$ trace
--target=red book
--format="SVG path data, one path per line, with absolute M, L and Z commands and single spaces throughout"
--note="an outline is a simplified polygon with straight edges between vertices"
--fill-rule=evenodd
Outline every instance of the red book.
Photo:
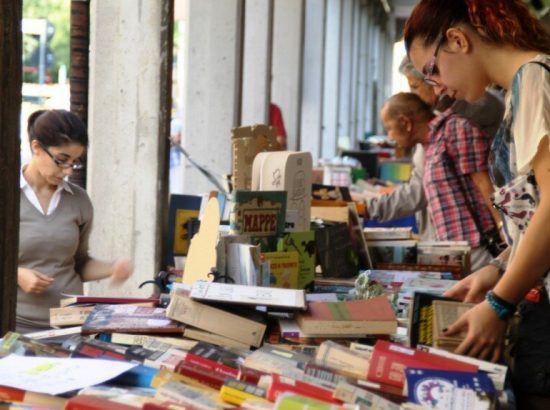
M 223 385 L 224 381 L 229 377 L 219 372 L 213 371 L 203 366 L 198 365 L 188 362 L 184 361 L 180 361 L 176 367 L 175 372 L 198 381 L 200 383 L 219 390 Z
M 410 367 L 428 369 L 448 370 L 462 372 L 477 372 L 479 367 L 464 362 L 429 353 L 424 351 L 405 347 L 401 345 L 382 340 L 378 340 L 375 345 L 370 362 L 367 379 L 374 382 L 396 386 L 403 389 L 405 381 L 405 368 Z
M 75 304 L 140 304 L 144 303 L 152 306 L 156 306 L 161 302 L 159 297 L 144 298 L 134 297 L 121 297 L 78 295 L 61 294 L 65 297 L 60 302 L 60 307 L 63 307 Z
M 136 407 L 121 403 L 105 399 L 97 396 L 89 395 L 78 395 L 70 398 L 67 402 L 63 410 L 105 410 L 107 409 L 112 410 L 136 410 Z
M 308 335 L 321 335 L 325 336 L 350 335 L 363 336 L 369 334 L 394 334 L 397 328 L 397 320 L 394 312 L 386 296 L 380 296 L 370 299 L 333 302 L 314 302 L 308 303 L 308 311 L 297 315 L 297 322 L 302 332 Z
M 249 384 L 252 384 L 257 385 L 259 381 L 261 376 L 265 376 L 270 374 L 241 365 L 240 368 L 239 380 L 240 380 Z
M 238 378 L 239 372 L 240 356 L 218 346 L 203 342 L 199 342 L 188 352 L 183 360 L 186 362 L 194 364 L 224 375 L 234 378 Z
M 299 394 L 308 397 L 334 404 L 343 404 L 343 402 L 334 398 L 333 397 L 333 391 L 308 383 L 286 377 L 273 373 L 272 376 L 272 380 L 267 392 L 266 398 L 270 401 L 274 402 L 281 393 L 289 392 Z

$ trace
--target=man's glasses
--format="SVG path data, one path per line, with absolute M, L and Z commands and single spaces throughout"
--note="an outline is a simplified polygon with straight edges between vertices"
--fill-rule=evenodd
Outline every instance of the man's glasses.
M 442 85 L 432 77 L 439 74 L 439 70 L 437 66 L 437 59 L 438 53 L 445 40 L 445 35 L 441 35 L 441 37 L 437 45 L 433 55 L 425 71 L 424 80 L 425 83 L 431 86 L 438 86 Z
M 54 162 L 59 168 L 66 169 L 72 168 L 74 170 L 78 170 L 83 168 L 85 166 L 81 163 L 74 163 L 76 162 L 71 163 L 66 161 L 61 160 L 55 157 L 47 148 L 42 142 L 38 141 L 38 142 L 41 147 L 48 155 Z

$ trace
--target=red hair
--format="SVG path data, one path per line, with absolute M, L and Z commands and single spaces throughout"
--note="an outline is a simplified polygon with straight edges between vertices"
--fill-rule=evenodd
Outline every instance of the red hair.
M 404 30 L 405 45 L 408 53 L 413 39 L 420 37 L 426 45 L 432 45 L 448 28 L 461 24 L 466 24 L 475 29 L 480 36 L 488 43 L 498 45 L 510 45 L 522 50 L 533 50 L 550 54 L 550 35 L 539 21 L 531 15 L 526 6 L 519 0 L 422 0 L 414 9 L 407 21 Z

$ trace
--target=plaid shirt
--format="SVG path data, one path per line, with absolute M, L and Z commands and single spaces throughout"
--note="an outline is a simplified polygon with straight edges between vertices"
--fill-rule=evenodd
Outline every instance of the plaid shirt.
M 488 168 L 488 155 L 490 144 L 490 138 L 482 131 L 465 118 L 448 109 L 430 122 L 430 134 L 425 156 L 426 160 L 423 184 L 431 217 L 436 229 L 436 236 L 438 240 L 467 240 L 472 248 L 479 247 L 481 236 L 468 208 L 464 193 L 465 191 L 471 209 L 475 210 L 485 232 L 494 228 L 492 216 L 481 194 L 469 175 L 478 172 L 486 172 Z

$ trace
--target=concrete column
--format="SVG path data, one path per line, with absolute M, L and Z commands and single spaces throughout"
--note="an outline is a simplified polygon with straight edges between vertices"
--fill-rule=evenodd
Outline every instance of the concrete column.
M 361 83 L 359 77 L 359 72 L 361 51 L 360 48 L 361 43 L 360 39 L 361 25 L 361 8 L 359 0 L 354 0 L 352 13 L 353 19 L 352 42 L 351 80 L 350 119 L 350 133 L 352 148 L 358 148 L 357 140 L 362 138 L 359 129 L 359 110 L 358 112 L 360 89 Z
M 340 58 L 339 97 L 338 120 L 337 142 L 339 137 L 346 137 L 350 138 L 350 123 L 351 101 L 351 86 L 352 64 L 352 43 L 353 21 L 352 10 L 353 12 L 353 0 L 342 0 L 341 33 Z
M 323 71 L 326 0 L 305 0 L 304 50 L 302 91 L 300 145 L 300 150 L 310 152 L 315 160 L 321 156 L 321 130 L 323 106 Z
M 170 1 L 97 0 L 91 3 L 91 36 L 89 130 L 91 143 L 88 155 L 88 190 L 95 207 L 94 226 L 90 242 L 91 254 L 102 259 L 112 259 L 122 256 L 132 257 L 136 267 L 134 275 L 122 288 L 112 289 L 104 282 L 90 283 L 87 290 L 93 294 L 148 295 L 154 290 L 148 287 L 139 291 L 138 284 L 145 280 L 152 279 L 160 266 L 162 235 L 162 208 L 166 205 L 159 182 L 165 174 L 167 151 L 167 104 L 162 89 L 165 85 L 167 62 L 171 53 L 167 41 L 172 26 L 170 17 Z
M 368 73 L 368 41 L 369 23 L 367 7 L 362 5 L 360 9 L 359 57 L 358 88 L 357 104 L 358 118 L 358 129 L 357 131 L 361 139 L 363 139 L 366 131 L 367 103 Z
M 183 88 L 183 114 L 182 145 L 196 161 L 208 169 L 215 176 L 220 178 L 231 171 L 231 129 L 238 125 L 240 119 L 241 23 L 242 2 L 238 0 L 207 0 L 193 1 L 186 0 L 188 22 L 184 36 L 185 74 Z M 191 194 L 203 193 L 216 188 L 209 181 L 186 161 L 184 180 L 184 192 Z
M 339 94 L 338 89 L 339 85 L 340 67 L 341 25 L 341 14 L 342 5 L 341 0 L 327 0 L 325 38 L 324 75 L 323 114 L 322 158 L 332 158 L 336 153 L 337 125 L 339 101 Z
M 302 52 L 304 17 L 304 0 L 275 0 L 274 5 L 273 40 L 271 101 L 280 106 L 283 116 L 287 133 L 287 146 L 289 150 L 296 150 L 299 145 L 301 94 Z
M 271 98 L 271 69 L 273 5 L 273 0 L 246 0 L 244 8 L 244 20 L 242 94 L 242 108 L 240 125 L 269 124 L 269 105 Z

